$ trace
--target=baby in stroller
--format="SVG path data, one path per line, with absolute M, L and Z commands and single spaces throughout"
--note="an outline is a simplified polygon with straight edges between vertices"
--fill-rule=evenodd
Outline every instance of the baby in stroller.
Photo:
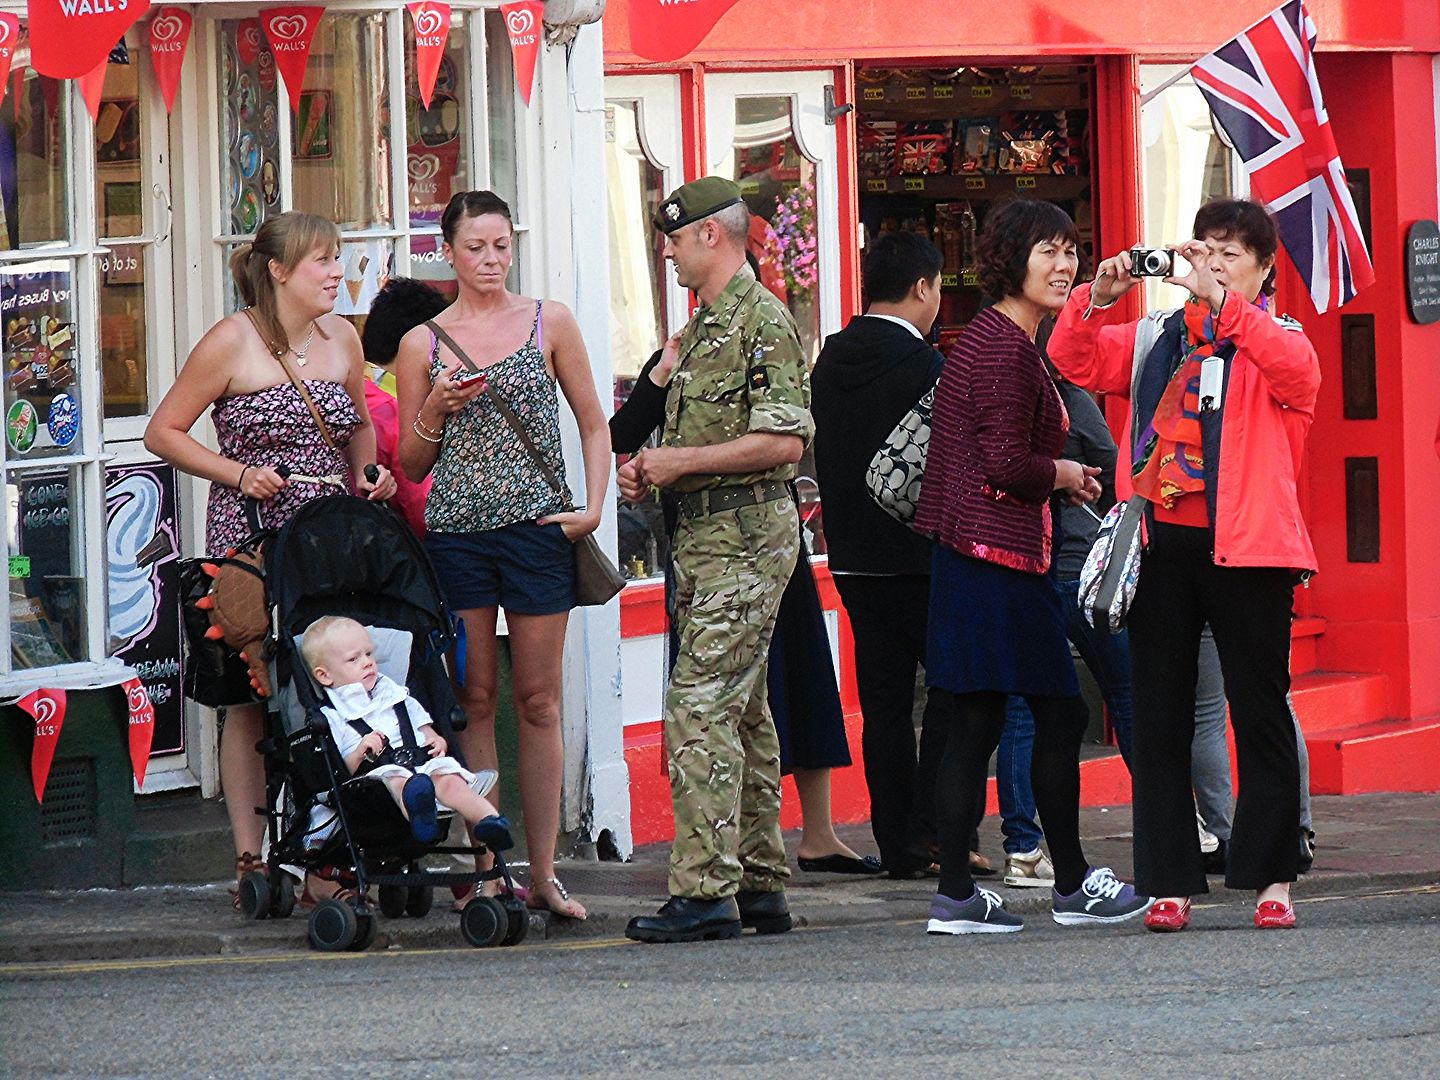
M 321 707 L 333 739 L 347 769 L 355 777 L 372 777 L 383 782 L 420 843 L 433 843 L 439 836 L 438 811 L 451 810 L 462 816 L 474 838 L 492 852 L 502 852 L 514 847 L 508 822 L 485 797 L 497 779 L 493 770 L 475 774 L 448 755 L 445 740 L 434 730 L 430 716 L 405 688 L 380 673 L 371 636 L 363 624 L 343 616 L 323 616 L 308 626 L 301 643 L 302 657 L 318 684 L 325 688 L 329 703 Z

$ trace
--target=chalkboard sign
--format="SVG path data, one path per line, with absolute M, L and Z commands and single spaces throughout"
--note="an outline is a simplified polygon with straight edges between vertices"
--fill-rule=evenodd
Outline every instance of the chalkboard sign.
M 1406 249 L 1406 276 L 1408 305 L 1411 318 L 1422 325 L 1440 322 L 1440 228 L 1434 220 L 1422 220 L 1414 223 L 1408 231 Z

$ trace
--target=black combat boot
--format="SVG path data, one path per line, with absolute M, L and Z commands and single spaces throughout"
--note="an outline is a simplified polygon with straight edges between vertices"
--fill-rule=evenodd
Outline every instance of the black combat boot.
M 783 933 L 792 929 L 793 923 L 786 900 L 784 890 L 763 892 L 757 891 L 740 891 L 736 897 L 742 926 L 747 929 L 754 929 L 758 935 Z
M 626 928 L 626 937 L 638 941 L 656 943 L 688 942 L 739 938 L 742 928 L 740 912 L 734 896 L 709 900 L 672 895 L 656 915 L 632 917 Z

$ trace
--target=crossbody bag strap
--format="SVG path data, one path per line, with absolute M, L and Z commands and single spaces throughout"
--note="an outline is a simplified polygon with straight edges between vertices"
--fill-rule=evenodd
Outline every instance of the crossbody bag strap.
M 549 484 L 564 501 L 566 512 L 573 510 L 573 503 L 566 489 L 534 443 L 520 419 L 492 386 L 486 378 L 482 385 L 483 392 L 516 434 Z M 432 319 L 425 324 L 439 340 L 447 346 L 469 372 L 483 374 L 481 370 L 450 335 Z
M 283 353 L 273 353 L 292 385 L 298 392 L 313 418 L 325 443 L 336 454 L 342 453 L 330 433 L 316 404 L 301 380 L 299 380 L 285 360 Z M 264 343 L 265 337 L 253 312 L 249 307 L 244 310 Z

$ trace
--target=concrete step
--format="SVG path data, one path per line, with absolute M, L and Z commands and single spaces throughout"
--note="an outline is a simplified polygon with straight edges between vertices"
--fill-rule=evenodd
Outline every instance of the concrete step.
M 1440 792 L 1440 716 L 1421 719 L 1376 719 L 1313 732 L 1306 730 L 1306 742 L 1310 757 L 1311 790 L 1315 794 L 1356 794 L 1376 792 Z
M 128 886 L 184 882 L 210 882 L 227 879 L 233 875 L 234 852 L 226 806 L 218 800 L 204 800 L 194 793 L 143 799 L 137 806 L 133 829 L 125 841 L 123 861 L 123 883 Z
M 1342 672 L 1311 672 L 1292 678 L 1291 698 L 1302 728 L 1307 734 L 1373 721 L 1387 714 L 1388 679 L 1385 675 Z

